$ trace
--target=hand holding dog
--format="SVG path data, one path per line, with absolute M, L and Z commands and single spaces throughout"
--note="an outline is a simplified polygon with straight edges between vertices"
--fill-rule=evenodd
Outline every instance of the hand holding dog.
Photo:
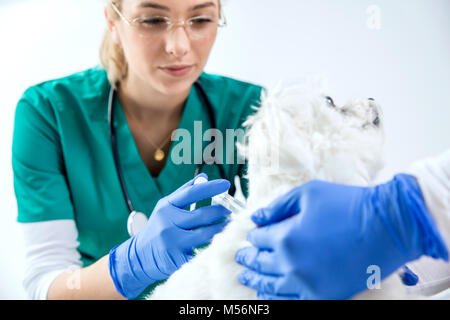
M 347 299 L 367 289 L 368 267 L 374 265 L 380 267 L 382 280 L 407 262 L 418 259 L 422 254 L 448 261 L 448 251 L 427 209 L 417 181 L 411 176 L 402 174 L 396 176 L 389 182 L 373 187 L 357 187 L 319 181 L 312 181 L 296 188 L 272 202 L 268 207 L 257 210 L 252 216 L 252 220 L 261 227 L 248 232 L 248 240 L 254 245 L 236 252 L 236 261 L 248 268 L 239 275 L 239 282 L 258 291 L 258 299 Z

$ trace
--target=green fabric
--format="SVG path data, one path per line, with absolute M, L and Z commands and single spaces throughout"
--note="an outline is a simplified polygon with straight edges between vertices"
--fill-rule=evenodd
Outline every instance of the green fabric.
M 16 109 L 12 153 L 12 164 L 14 175 L 14 185 L 18 208 L 18 221 L 23 223 L 65 219 L 74 219 L 79 235 L 78 239 L 83 265 L 87 266 L 107 254 L 110 249 L 128 238 L 126 225 L 128 210 L 121 189 L 112 154 L 107 117 L 108 96 L 110 87 L 106 72 L 102 67 L 97 67 L 59 79 L 49 81 L 30 87 L 19 101 Z M 152 177 L 141 158 L 127 123 L 120 101 L 116 99 L 114 122 L 118 142 L 119 156 L 127 190 L 135 209 L 150 214 L 159 199 L 171 193 L 187 181 L 193 178 L 197 165 L 195 163 L 178 165 L 172 162 L 170 157 L 158 177 Z M 259 103 L 262 87 L 227 77 L 202 73 L 200 80 L 213 107 L 218 128 L 225 135 L 226 129 L 237 129 Z M 193 133 L 194 121 L 202 121 L 202 132 L 208 130 L 210 125 L 209 118 L 197 89 L 193 86 L 185 104 L 179 127 Z M 234 185 L 233 176 L 238 175 L 242 177 L 246 167 L 235 163 L 223 166 L 228 180 Z M 219 178 L 220 173 L 216 165 L 206 165 L 202 171 L 207 173 L 210 179 Z M 241 179 L 244 195 L 247 196 L 246 181 Z M 172 144 L 172 150 L 181 140 Z M 203 147 L 211 143 L 205 140 Z M 192 145 L 192 158 L 195 151 Z M 201 202 L 200 206 L 210 202 Z

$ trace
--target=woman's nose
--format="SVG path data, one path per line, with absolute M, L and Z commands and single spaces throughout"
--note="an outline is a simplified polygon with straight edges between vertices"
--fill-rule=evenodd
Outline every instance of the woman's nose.
M 190 40 L 188 35 L 186 29 L 180 26 L 178 26 L 166 34 L 166 51 L 171 55 L 179 57 L 186 55 L 190 49 Z

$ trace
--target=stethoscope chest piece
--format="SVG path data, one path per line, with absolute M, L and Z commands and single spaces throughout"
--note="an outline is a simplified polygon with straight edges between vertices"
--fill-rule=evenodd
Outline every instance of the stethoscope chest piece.
M 143 229 L 146 225 L 148 221 L 148 219 L 144 213 L 136 211 L 132 211 L 129 215 L 127 222 L 127 228 L 128 232 L 131 237 L 135 235 Z

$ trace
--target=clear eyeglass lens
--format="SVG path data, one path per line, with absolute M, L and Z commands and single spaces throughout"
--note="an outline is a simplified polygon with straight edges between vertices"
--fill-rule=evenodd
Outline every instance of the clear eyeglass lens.
M 172 22 L 169 17 L 157 16 L 151 16 L 149 17 L 140 17 L 135 19 L 134 23 L 139 29 L 141 36 L 146 37 L 158 37 L 169 31 L 174 27 L 182 25 L 182 23 Z M 210 37 L 218 27 L 219 21 L 216 17 L 204 16 L 199 16 L 188 19 L 184 22 L 184 26 L 191 37 L 195 39 Z

